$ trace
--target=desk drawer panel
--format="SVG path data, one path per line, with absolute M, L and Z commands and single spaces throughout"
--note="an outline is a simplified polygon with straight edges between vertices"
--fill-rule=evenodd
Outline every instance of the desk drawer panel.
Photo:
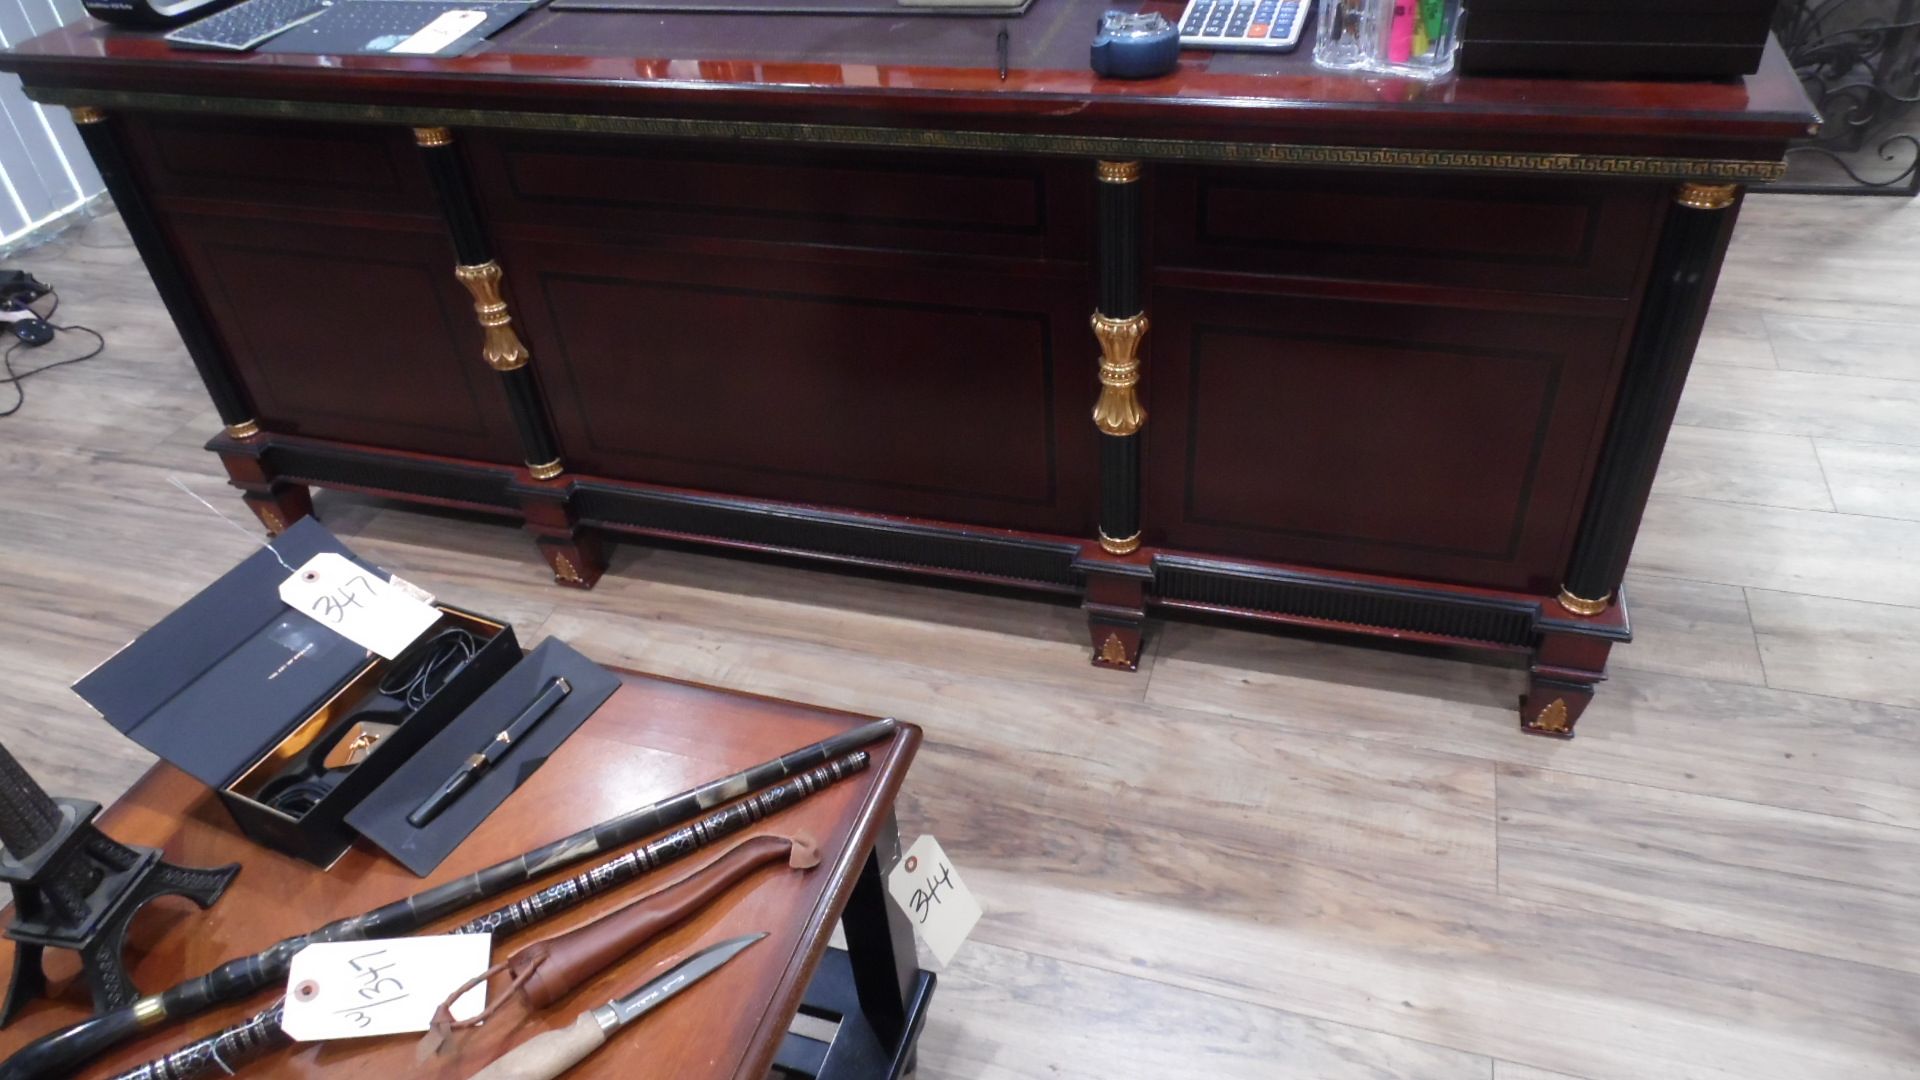
M 500 253 L 570 467 L 580 474 L 978 524 L 1077 534 L 1092 528 L 1094 436 L 1085 418 L 1095 364 L 1086 336 L 1084 283 L 1070 278 L 1005 279 L 998 275 L 686 255 L 668 261 L 641 259 L 625 247 L 511 242 Z
M 1629 296 L 1651 243 L 1665 186 L 1504 178 L 1189 168 L 1168 168 L 1155 174 L 1159 261 L 1162 265 L 1273 274 L 1618 297 Z
M 419 153 L 407 128 L 286 121 L 255 121 L 236 118 L 157 113 L 129 113 L 129 143 L 151 188 L 164 198 L 406 214 L 437 215 Z
M 592 231 L 619 230 L 914 251 L 1065 257 L 1083 254 L 1086 230 L 1060 201 L 1064 195 L 1062 162 L 934 155 L 892 157 L 882 154 L 799 148 L 762 148 L 631 139 L 570 137 L 474 132 L 465 142 L 492 220 L 503 225 L 548 225 Z M 1072 177 L 1085 186 L 1084 168 Z
M 1148 371 L 1147 543 L 1502 588 L 1552 590 L 1564 562 L 1594 447 L 1603 430 L 1622 325 L 1618 319 L 1159 290 Z

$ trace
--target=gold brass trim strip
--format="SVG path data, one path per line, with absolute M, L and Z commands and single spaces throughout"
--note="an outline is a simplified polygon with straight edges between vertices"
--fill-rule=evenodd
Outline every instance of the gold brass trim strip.
M 1563 587 L 1558 596 L 1558 603 L 1565 609 L 1578 615 L 1587 616 L 1597 615 L 1607 610 L 1611 605 L 1611 596 L 1595 600 L 1579 597 Z
M 1133 435 L 1140 431 L 1146 420 L 1146 411 L 1140 402 L 1135 388 L 1140 379 L 1139 342 L 1149 327 L 1145 314 L 1137 314 L 1125 319 L 1114 319 L 1096 312 L 1090 322 L 1103 351 L 1098 373 L 1102 388 L 1092 414 L 1095 425 L 1104 434 L 1116 436 Z
M 1135 551 L 1141 546 L 1142 538 L 1142 532 L 1138 531 L 1129 537 L 1121 539 L 1110 538 L 1102 530 L 1099 534 L 1099 541 L 1103 549 L 1113 555 L 1127 555 Z
M 1706 211 L 1722 210 L 1732 206 L 1736 199 L 1738 187 L 1732 184 L 1707 184 L 1688 182 L 1680 185 L 1675 196 L 1676 202 L 1683 207 Z
M 1141 177 L 1143 172 L 1142 163 L 1136 160 L 1124 161 L 1099 160 L 1096 167 L 1096 174 L 1099 182 L 1115 184 L 1125 184 L 1137 182 Z
M 89 105 L 75 105 L 69 107 L 70 116 L 76 125 L 88 125 L 102 123 L 108 118 L 105 111 L 97 107 Z
M 248 419 L 225 427 L 225 433 L 231 438 L 245 440 L 253 438 L 260 434 L 261 429 L 256 419 Z
M 453 142 L 453 135 L 450 128 L 443 126 L 432 126 L 428 127 L 414 127 L 413 132 L 417 146 L 428 148 L 447 146 Z
M 1533 173 L 1614 178 L 1691 180 L 1709 183 L 1770 181 L 1784 176 L 1785 162 L 1532 152 L 1394 148 L 974 131 L 958 131 L 729 120 L 589 115 L 250 99 L 41 86 L 28 89 L 30 98 L 49 104 L 348 122 L 576 132 L 671 138 L 707 138 L 817 145 L 1060 155 L 1121 161 L 1137 159 L 1277 166 L 1370 168 L 1495 173 Z
M 535 464 L 529 463 L 529 473 L 534 479 L 547 480 L 561 475 L 564 470 L 562 459 L 556 458 L 552 461 L 542 464 Z
M 531 356 L 511 326 L 511 317 L 500 289 L 503 272 L 497 261 L 490 260 L 481 264 L 455 266 L 455 276 L 468 290 L 473 297 L 477 319 L 485 334 L 483 354 L 488 364 L 497 371 L 511 371 L 526 366 Z

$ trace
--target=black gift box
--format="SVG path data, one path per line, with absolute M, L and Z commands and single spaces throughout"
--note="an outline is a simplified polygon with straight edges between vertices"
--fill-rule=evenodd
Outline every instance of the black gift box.
M 263 844 L 324 867 L 330 865 L 354 840 L 344 816 L 521 658 L 513 629 L 499 621 L 439 603 L 442 619 L 394 662 L 369 652 L 281 601 L 277 589 L 291 571 L 320 552 L 335 552 L 385 577 L 312 519 L 304 519 L 226 574 L 75 684 L 75 691 L 128 737 L 215 790 L 244 833 Z M 373 703 L 389 709 L 373 719 L 398 725 L 328 791 L 297 817 L 256 799 L 278 774 L 305 755 L 324 751 L 319 740 L 340 734 L 347 718 Z M 383 676 L 414 661 L 414 653 L 443 629 L 466 628 L 483 642 L 474 655 L 416 710 L 378 694 Z
M 1466 0 L 1459 67 L 1466 74 L 1518 74 L 1588 78 L 1702 79 L 1749 75 L 1759 69 L 1777 0 Z

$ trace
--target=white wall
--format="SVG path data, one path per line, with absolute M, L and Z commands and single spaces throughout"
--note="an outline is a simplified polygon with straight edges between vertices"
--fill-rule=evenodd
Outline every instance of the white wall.
M 102 183 L 65 109 L 40 106 L 26 98 L 16 76 L 0 74 L 0 247 L 78 207 L 102 190 Z M 78 0 L 0 0 L 0 47 L 11 46 L 85 15 Z

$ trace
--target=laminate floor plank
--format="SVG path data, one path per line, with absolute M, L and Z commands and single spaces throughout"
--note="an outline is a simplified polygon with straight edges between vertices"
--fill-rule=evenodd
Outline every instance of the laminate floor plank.
M 1664 494 L 1760 505 L 1831 511 L 1836 507 L 1810 437 L 1682 426 L 1672 428 L 1660 464 L 1654 489 Z
M 1731 303 L 1716 303 L 1709 312 L 1696 352 L 1695 363 L 1729 365 L 1772 369 L 1777 366 L 1770 334 L 1762 310 Z
M 1770 507 L 1760 507 L 1656 494 L 1648 503 L 1631 565 L 1644 573 L 1755 588 L 1920 607 L 1920 522 Z
M 1206 1077 L 1221 1080 L 1489 1080 L 1493 1063 L 1481 1057 L 1023 952 L 973 943 L 941 974 L 935 1001 L 967 1019 L 964 1025 L 935 1025 L 921 1042 L 918 1075 L 926 1080 L 1106 1080 L 1116 1077 Z M 1036 1024 L 1034 1014 L 1040 1002 L 1051 1015 L 1049 1024 Z
M 1837 508 L 1844 513 L 1920 521 L 1920 447 L 1819 439 L 1814 443 Z
M 1777 359 L 1777 366 L 1784 370 L 1915 380 L 1920 378 L 1920 350 L 1916 350 L 1915 320 L 1896 322 L 1874 322 L 1820 318 L 1774 313 L 1763 315 L 1764 327 Z
M 1920 706 L 1920 609 L 1753 589 L 1747 591 L 1769 686 L 1911 707 Z
M 1701 364 L 1691 371 L 1677 414 L 1677 423 L 1695 427 L 1920 446 L 1920 381 Z
M 1279 732 L 1312 731 L 1553 769 L 1601 778 L 1915 828 L 1920 821 L 1920 710 L 1617 668 L 1581 720 L 1579 737 L 1569 742 L 1512 738 L 1517 700 L 1525 685 L 1524 672 L 1437 658 L 1287 638 L 1243 629 L 1171 623 L 1154 628 L 1163 636 L 1148 703 L 1271 723 Z
M 1630 571 L 1625 584 L 1634 638 L 1632 644 L 1614 649 L 1609 660 L 1613 668 L 1696 676 L 1717 681 L 1767 685 L 1744 591 L 1740 587 L 1646 574 Z
M 1586 1079 L 1569 1074 L 1549 1071 L 1504 1061 L 1496 1061 L 1494 1065 L 1493 1080 L 1584 1080 Z
M 1920 831 L 1644 787 L 1509 764 L 1499 770 L 1500 892 L 1567 911 L 1593 912 L 1920 974 Z

